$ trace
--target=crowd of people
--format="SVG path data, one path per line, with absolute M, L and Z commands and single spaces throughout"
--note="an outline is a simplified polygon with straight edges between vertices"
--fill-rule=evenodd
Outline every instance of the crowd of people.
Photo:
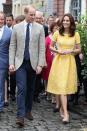
M 9 106 L 9 100 L 13 101 L 17 100 L 17 114 L 16 125 L 23 127 L 24 125 L 24 118 L 27 118 L 29 120 L 33 120 L 32 107 L 33 101 L 40 103 L 41 102 L 40 95 L 44 95 L 47 100 L 51 100 L 52 103 L 55 103 L 54 112 L 60 112 L 60 115 L 64 124 L 69 123 L 69 119 L 68 104 L 70 99 L 74 104 L 78 104 L 78 98 L 80 89 L 83 85 L 81 71 L 81 63 L 83 59 L 83 55 L 81 49 L 80 40 L 80 36 L 77 30 L 76 31 L 76 26 L 75 21 L 73 17 L 70 13 L 64 14 L 64 16 L 60 19 L 56 17 L 51 15 L 47 18 L 44 18 L 43 12 L 37 11 L 33 6 L 27 6 L 24 10 L 24 14 L 14 18 L 12 14 L 5 15 L 1 10 L 0 13 L 0 113 L 2 113 L 5 106 Z M 84 86 L 85 97 L 87 103 L 87 91 Z

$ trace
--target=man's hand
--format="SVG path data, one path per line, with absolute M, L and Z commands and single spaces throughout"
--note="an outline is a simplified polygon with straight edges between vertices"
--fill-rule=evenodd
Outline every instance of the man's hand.
M 15 71 L 15 66 L 14 65 L 10 65 L 9 67 L 9 71 L 10 73 L 14 73 Z
M 36 70 L 36 74 L 40 74 L 42 70 L 42 67 L 41 66 L 37 66 Z

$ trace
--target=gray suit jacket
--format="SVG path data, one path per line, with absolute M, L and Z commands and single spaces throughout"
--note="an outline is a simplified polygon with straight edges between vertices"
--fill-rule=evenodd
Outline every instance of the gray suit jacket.
M 45 38 L 43 26 L 35 22 L 32 25 L 31 35 L 30 40 L 29 47 L 30 59 L 31 65 L 34 70 L 36 70 L 37 65 L 42 66 L 42 67 L 46 66 L 45 53 Z M 24 21 L 14 26 L 12 33 L 10 45 L 9 54 L 9 65 L 15 65 L 16 70 L 22 65 L 24 57 L 25 44 L 25 40 Z

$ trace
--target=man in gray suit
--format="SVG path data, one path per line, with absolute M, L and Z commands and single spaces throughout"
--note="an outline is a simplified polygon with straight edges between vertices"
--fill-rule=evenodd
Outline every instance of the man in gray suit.
M 20 126 L 24 126 L 24 117 L 28 118 L 29 120 L 33 120 L 33 117 L 31 113 L 32 107 L 32 103 L 34 90 L 35 84 L 36 74 L 40 74 L 42 70 L 42 68 L 46 65 L 45 56 L 45 38 L 43 26 L 35 22 L 34 23 L 35 16 L 35 12 L 36 12 L 35 8 L 31 7 L 32 6 L 27 6 L 24 10 L 25 16 L 25 20 L 22 22 L 14 26 L 11 39 L 9 55 L 9 68 L 10 72 L 12 72 L 16 70 L 16 83 L 18 88 L 17 97 L 17 119 L 16 124 L 18 124 Z
M 4 13 L 0 11 L 0 112 L 4 111 L 3 110 L 4 104 L 4 95 L 5 81 L 7 72 L 9 65 L 9 47 L 11 34 L 11 30 L 7 27 L 4 25 L 5 21 L 5 17 Z

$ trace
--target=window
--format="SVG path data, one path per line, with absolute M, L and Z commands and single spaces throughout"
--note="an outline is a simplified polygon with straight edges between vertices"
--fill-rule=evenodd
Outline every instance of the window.
M 71 3 L 71 13 L 76 21 L 77 20 L 78 20 L 81 13 L 81 0 L 72 0 Z

